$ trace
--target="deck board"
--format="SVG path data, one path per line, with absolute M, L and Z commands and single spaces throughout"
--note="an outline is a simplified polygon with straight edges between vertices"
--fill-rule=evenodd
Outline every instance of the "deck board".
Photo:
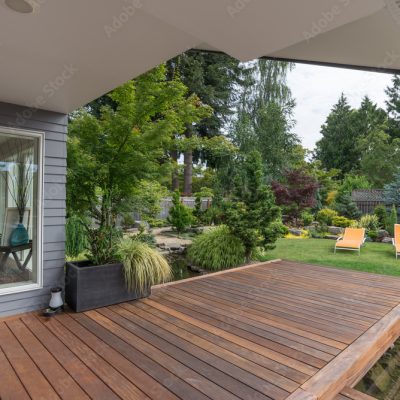
M 77 314 L 67 313 L 48 319 L 31 314 L 0 321 L 0 399 L 73 399 L 230 400 L 241 399 L 286 400 L 317 399 L 328 400 L 371 400 L 350 388 L 400 334 L 400 278 L 282 261 L 277 261 L 157 287 L 150 298 Z

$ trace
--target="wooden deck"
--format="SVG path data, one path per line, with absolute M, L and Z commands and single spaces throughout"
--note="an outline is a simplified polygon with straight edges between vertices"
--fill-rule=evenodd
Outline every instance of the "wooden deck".
M 363 400 L 369 397 L 350 389 L 400 334 L 400 279 L 357 272 L 278 261 L 236 270 L 157 288 L 150 298 L 79 314 L 64 314 L 50 320 L 31 314 L 0 321 L 0 399 L 118 399 L 193 400 L 270 399 L 275 400 L 312 399 Z

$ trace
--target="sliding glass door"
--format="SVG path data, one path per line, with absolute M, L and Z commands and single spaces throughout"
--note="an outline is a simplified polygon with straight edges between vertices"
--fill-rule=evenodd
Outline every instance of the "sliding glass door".
M 41 246 L 42 224 L 41 220 L 42 170 L 42 138 L 41 134 L 6 129 L 0 127 L 0 294 L 16 292 L 40 287 L 42 283 Z

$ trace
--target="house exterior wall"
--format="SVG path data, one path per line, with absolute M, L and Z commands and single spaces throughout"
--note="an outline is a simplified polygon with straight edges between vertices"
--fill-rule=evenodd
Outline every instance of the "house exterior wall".
M 0 295 L 0 316 L 11 315 L 40 309 L 47 306 L 50 298 L 49 291 L 52 286 L 64 286 L 65 240 L 66 184 L 66 148 L 67 116 L 63 114 L 33 109 L 0 102 L 0 126 L 11 128 L 24 129 L 33 131 L 44 132 L 44 148 L 43 211 L 43 288 L 20 293 Z

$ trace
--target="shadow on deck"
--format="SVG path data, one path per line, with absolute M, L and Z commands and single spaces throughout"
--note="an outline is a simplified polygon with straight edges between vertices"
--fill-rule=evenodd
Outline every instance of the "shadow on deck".
M 25 315 L 0 321 L 0 398 L 5 399 L 163 399 L 213 399 L 217 400 L 240 399 L 268 399 L 279 400 L 316 399 L 361 400 L 369 397 L 350 389 L 400 335 L 400 278 L 279 261 L 275 261 L 155 288 L 150 298 L 78 314 L 64 314 L 51 319 L 45 319 L 34 314 Z

